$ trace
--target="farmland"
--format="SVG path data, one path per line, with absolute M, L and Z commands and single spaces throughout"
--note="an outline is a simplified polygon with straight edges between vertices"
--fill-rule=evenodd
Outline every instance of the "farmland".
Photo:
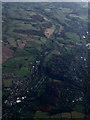
M 3 36 L 3 43 L 2 41 L 3 47 L 2 51 L 3 53 L 3 63 L 2 67 L 3 77 L 3 119 L 7 119 L 9 117 L 10 119 L 23 118 L 30 118 L 34 119 L 45 118 L 55 118 L 59 119 L 66 118 L 82 118 L 86 117 L 87 111 L 86 105 L 87 101 L 87 94 L 86 96 L 87 88 L 87 77 L 86 79 L 87 71 L 87 50 L 88 38 L 87 40 L 88 33 L 87 22 L 88 24 L 87 17 L 87 3 L 51 3 L 53 2 L 47 3 L 26 3 L 28 2 L 22 3 L 16 3 L 3 3 L 3 10 L 2 8 L 3 15 L 2 17 L 3 21 L 2 25 L 3 29 L 2 28 Z

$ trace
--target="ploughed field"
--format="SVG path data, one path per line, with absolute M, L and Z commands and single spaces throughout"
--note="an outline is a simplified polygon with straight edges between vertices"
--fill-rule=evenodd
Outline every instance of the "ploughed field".
M 85 3 L 41 3 L 3 3 L 2 12 L 3 12 L 2 21 L 3 30 L 2 28 L 3 35 L 2 48 L 3 55 L 2 59 L 3 63 L 3 82 L 2 80 L 3 88 L 3 119 L 10 118 L 33 118 L 37 119 L 42 118 L 60 118 L 58 119 L 67 118 L 82 118 L 86 116 L 87 111 L 86 107 L 87 97 L 86 93 L 87 91 L 87 84 L 86 80 L 87 70 L 87 42 L 88 44 L 87 37 L 88 33 L 87 24 L 87 4 Z

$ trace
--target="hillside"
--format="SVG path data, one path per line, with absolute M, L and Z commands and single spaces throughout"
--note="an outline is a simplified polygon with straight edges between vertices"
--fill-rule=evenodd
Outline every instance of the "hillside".
M 2 25 L 3 23 L 3 43 L 2 41 L 3 49 L 3 108 L 3 114 L 4 118 L 18 118 L 18 117 L 25 118 L 38 118 L 38 116 L 45 118 L 49 117 L 54 118 L 55 116 L 60 118 L 64 118 L 69 116 L 69 118 L 74 117 L 83 118 L 86 114 L 87 110 L 86 108 L 87 96 L 86 91 L 87 93 L 87 53 L 88 41 L 87 39 L 88 35 L 88 31 L 87 24 L 88 26 L 87 4 L 81 3 L 38 3 L 13 3 L 3 3 L 3 9 L 2 7 L 3 14 L 2 19 L 3 17 Z

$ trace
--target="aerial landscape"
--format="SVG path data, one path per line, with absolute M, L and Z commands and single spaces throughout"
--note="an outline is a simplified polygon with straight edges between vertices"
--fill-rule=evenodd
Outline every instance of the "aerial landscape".
M 32 120 L 39 120 L 40 118 L 55 119 L 59 119 L 59 120 L 68 118 L 72 119 L 73 118 L 85 118 L 87 114 L 87 76 L 88 72 L 87 63 L 88 55 L 87 51 L 89 46 L 88 39 L 88 4 L 84 2 L 80 3 L 75 2 L 71 3 L 59 2 L 38 2 L 40 3 L 34 2 L 14 2 L 16 3 L 10 2 L 4 3 L 2 5 L 2 63 L 3 61 L 2 68 L 2 85 L 3 89 L 2 93 L 3 103 L 3 120 L 6 120 L 7 118 L 14 119 L 18 118 L 20 119 L 24 119 L 32 118 Z

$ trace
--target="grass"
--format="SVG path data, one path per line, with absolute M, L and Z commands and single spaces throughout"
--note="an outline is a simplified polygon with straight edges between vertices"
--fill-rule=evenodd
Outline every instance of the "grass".
M 39 97 L 45 92 L 46 86 L 44 83 L 38 90 L 37 96 Z
M 74 111 L 70 112 L 72 113 L 61 113 L 61 117 L 64 118 L 69 118 L 72 119 L 70 118 L 75 119 L 79 119 L 84 118 L 85 115 L 81 113 Z
M 65 50 L 67 54 L 69 54 L 73 53 L 74 49 L 74 48 L 65 47 Z
M 70 18 L 76 18 L 78 19 L 85 20 L 89 18 L 84 15 L 82 15 L 70 14 Z
M 79 41 L 80 41 L 80 39 L 79 35 L 75 34 L 77 33 L 68 32 L 66 33 L 65 33 L 68 38 L 70 38 L 67 40 L 73 42 L 71 43 L 75 43 Z
M 30 24 L 19 23 L 18 25 L 17 23 L 17 29 L 27 30 L 31 29 L 32 30 L 39 30 L 37 29 Z
M 71 118 L 71 113 L 63 113 L 61 114 L 62 118 Z
M 65 23 L 65 16 L 62 11 L 58 9 L 57 11 L 58 12 L 54 14 L 55 18 L 57 18 L 61 23 Z
M 61 38 L 59 38 L 58 36 L 57 40 L 59 43 L 63 43 L 65 41 L 64 38 L 59 37 Z
M 66 119 L 80 119 L 84 118 L 85 115 L 81 113 L 74 111 L 70 112 L 72 113 L 62 113 L 56 114 L 51 116 L 51 118 L 55 118 L 54 119 L 56 118 L 59 119 L 57 118 L 61 119 L 59 118 Z
M 38 51 L 36 49 L 32 48 L 25 48 L 24 50 L 18 49 L 17 50 L 15 54 L 14 53 L 14 57 L 21 57 L 22 59 L 22 57 L 26 58 L 27 57 L 30 61 L 34 61 L 36 58 L 38 54 L 37 55 Z M 39 49 L 39 48 L 38 47 L 38 49 Z
M 19 75 L 24 76 L 29 75 L 28 66 L 29 62 L 33 60 L 35 58 L 29 58 L 28 56 L 28 61 L 25 60 L 26 57 L 25 56 L 23 57 L 19 57 L 21 56 L 13 58 L 12 58 L 8 60 L 8 61 L 3 64 L 3 66 L 5 66 L 2 71 L 3 73 L 8 72 L 12 72 L 16 75 Z M 21 68 L 20 66 L 21 64 Z
M 81 113 L 84 113 L 85 110 L 84 106 L 80 105 L 75 105 L 74 110 Z
M 31 111 L 30 109 L 30 111 L 23 109 L 21 111 L 21 115 L 23 115 L 25 119 L 33 118 L 35 114 L 35 111 Z
M 52 53 L 50 53 L 45 57 L 44 62 L 48 62 L 52 56 Z
M 39 77 L 36 77 L 30 85 L 30 88 L 34 86 L 37 82 L 39 79 Z
M 12 85 L 12 83 L 13 79 L 9 78 L 11 79 L 3 79 L 3 83 L 5 87 L 11 87 Z
M 21 67 L 23 68 L 16 70 L 18 69 L 15 69 L 13 70 L 14 74 L 24 76 L 26 76 L 30 74 L 28 68 L 26 67 Z
M 66 8 L 60 7 L 60 8 L 63 12 L 64 13 L 68 13 L 72 12 L 72 10 L 68 8 Z
M 45 37 L 41 37 L 41 41 L 44 45 L 46 43 L 47 39 Z
M 90 115 L 88 115 L 86 120 L 90 120 Z
M 35 114 L 34 118 L 49 118 L 49 116 L 47 112 L 45 112 L 37 111 Z
M 19 64 L 21 64 L 25 65 L 27 62 L 25 60 L 26 57 L 25 56 L 21 57 L 19 56 L 14 58 L 8 59 L 9 60 L 2 65 L 10 67 L 11 65 L 13 67 Z
M 56 114 L 49 117 L 52 119 L 59 119 L 60 120 L 61 116 L 61 114 Z
M 0 99 L 2 99 L 3 93 L 2 95 L 2 90 L 0 90 Z
M 16 75 L 26 76 L 29 75 L 29 72 L 27 67 L 23 67 L 20 69 L 10 67 L 6 67 L 3 71 L 3 73 L 8 72 L 12 72 Z
M 53 49 L 52 54 L 56 55 L 60 55 L 60 52 L 58 50 L 54 50 Z
M 52 10 L 48 8 L 46 9 L 45 10 L 45 11 L 50 12 Z
M 3 73 L 8 72 L 13 72 L 13 68 L 9 67 L 7 67 L 2 70 Z
M 17 47 L 16 40 L 15 42 L 14 38 L 8 38 L 7 40 L 11 46 L 16 47 Z
M 72 114 L 72 118 L 84 118 L 86 116 L 82 113 L 78 113 L 80 112 L 73 111 Z
M 18 33 L 13 32 L 13 30 L 8 30 L 8 32 L 7 32 L 9 37 L 11 37 L 15 39 L 15 40 L 22 39 L 20 40 L 25 40 L 27 37 L 27 35 Z
M 40 53 L 42 51 L 41 44 L 39 41 L 34 41 L 36 42 L 28 42 L 25 47 L 26 50 L 27 48 L 29 51 L 29 52 L 35 53 L 33 52 L 38 50 Z

